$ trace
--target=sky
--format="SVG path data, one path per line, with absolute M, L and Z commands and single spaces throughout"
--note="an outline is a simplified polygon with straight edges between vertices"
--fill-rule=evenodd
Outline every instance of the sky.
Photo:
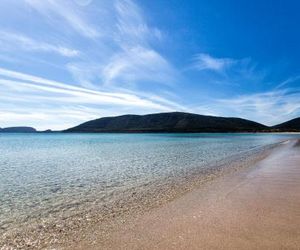
M 0 0 L 0 127 L 17 126 L 32 126 L 40 130 L 50 129 L 57 130 L 71 127 L 91 119 L 107 116 L 177 111 L 219 116 L 246 118 L 269 125 L 275 124 L 300 116 L 300 16 L 298 12 L 300 8 L 300 2 L 296 0 L 254 0 L 250 1 L 230 0 L 188 0 L 184 1 L 174 0 L 163 1 L 158 0 Z

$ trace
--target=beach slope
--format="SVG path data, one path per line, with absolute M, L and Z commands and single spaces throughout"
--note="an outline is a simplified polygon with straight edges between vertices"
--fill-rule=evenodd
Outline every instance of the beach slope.
M 278 148 L 268 157 L 252 168 L 247 170 L 242 170 L 218 179 L 171 202 L 162 207 L 153 210 L 117 229 L 104 241 L 99 242 L 95 241 L 93 245 L 84 242 L 76 247 L 85 248 L 118 249 L 300 249 L 300 149 L 299 142 L 289 141 Z

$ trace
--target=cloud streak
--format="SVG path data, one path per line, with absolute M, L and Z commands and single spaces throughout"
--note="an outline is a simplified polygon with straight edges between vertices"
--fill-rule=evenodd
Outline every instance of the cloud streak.
M 26 3 L 35 10 L 47 18 L 52 22 L 56 19 L 59 18 L 63 20 L 71 27 L 80 34 L 88 38 L 96 38 L 100 36 L 100 34 L 97 29 L 87 22 L 83 15 L 79 9 L 75 9 L 72 1 L 68 0 L 63 1 L 53 0 L 42 0 L 44 1 L 36 0 L 25 0 Z
M 110 111 L 112 107 L 118 107 L 119 112 L 127 110 L 141 112 L 150 111 L 148 112 L 169 111 L 174 109 L 175 103 L 164 99 L 165 98 L 149 97 L 135 93 L 129 93 L 102 91 L 88 89 L 46 79 L 18 72 L 0 68 L 0 85 L 2 93 L 0 99 L 0 106 L 4 109 L 19 111 L 24 108 L 20 107 L 28 107 L 27 111 L 30 113 L 37 113 L 35 108 L 37 104 L 42 103 L 53 108 L 44 110 L 47 113 L 52 110 L 56 110 L 59 115 L 61 107 L 70 106 L 74 113 L 78 106 L 85 107 L 90 110 L 92 106 L 94 110 L 97 108 L 102 111 L 105 108 Z M 95 118 L 101 116 L 100 112 L 97 117 L 93 111 L 92 115 L 90 112 L 77 118 L 82 122 L 92 117 Z M 41 112 L 41 117 L 43 117 L 45 113 Z M 8 115 L 2 115 L 2 119 Z M 17 108 L 14 106 L 16 105 L 20 106 Z M 116 110 L 110 113 L 116 113 Z
M 131 84 L 144 81 L 149 81 L 164 84 L 172 84 L 179 75 L 175 68 L 159 53 L 151 46 L 151 42 L 160 40 L 162 36 L 162 32 L 156 28 L 149 27 L 144 18 L 141 10 L 133 1 L 127 0 L 117 0 L 114 5 L 116 20 L 116 31 L 114 34 L 113 39 L 119 48 L 119 51 L 113 53 L 107 63 L 102 70 L 102 79 L 105 84 Z
M 287 120 L 297 117 L 300 111 L 300 89 L 286 89 L 282 90 L 275 90 L 259 93 L 237 96 L 233 98 L 215 100 L 216 104 L 215 108 L 220 111 L 226 114 L 229 114 L 259 121 L 268 125 L 274 125 Z
M 48 43 L 37 41 L 27 36 L 21 34 L 0 30 L 0 38 L 1 50 L 8 50 L 8 51 L 17 49 L 25 51 L 29 51 L 52 52 L 56 53 L 62 56 L 69 57 L 75 57 L 79 55 L 80 53 L 78 50 L 72 49 L 59 45 L 55 45 Z
M 13 79 L 14 80 L 0 79 L 0 84 L 9 88 L 11 87 L 13 88 L 17 87 L 19 91 L 34 90 L 42 91 L 52 93 L 63 94 L 63 97 L 59 97 L 56 99 L 66 100 L 70 102 L 81 103 L 108 104 L 124 105 L 133 106 L 139 106 L 160 109 L 166 109 L 168 108 L 157 103 L 152 102 L 148 100 L 140 98 L 136 95 L 112 92 L 97 91 L 74 86 L 63 83 L 50 80 L 30 75 L 4 69 L 0 67 L 0 75 Z
M 217 58 L 205 53 L 201 53 L 194 56 L 192 67 L 197 70 L 201 71 L 205 70 L 209 70 L 217 72 L 222 72 L 227 69 L 234 65 L 236 62 L 237 64 L 237 60 L 229 58 Z
M 135 47 L 128 48 L 128 49 L 114 55 L 111 59 L 109 63 L 103 68 L 102 73 L 105 84 L 114 83 L 134 83 L 143 80 L 165 84 L 170 84 L 174 82 L 174 77 L 176 76 L 176 72 L 162 56 L 155 51 L 151 49 L 143 47 L 139 46 Z
M 131 0 L 116 0 L 114 5 L 116 13 L 117 18 L 116 25 L 118 32 L 115 37 L 116 42 L 120 43 L 124 46 L 134 46 L 138 45 L 148 47 L 149 45 L 149 41 L 162 38 L 162 33 L 159 29 L 150 27 L 146 22 L 141 9 Z

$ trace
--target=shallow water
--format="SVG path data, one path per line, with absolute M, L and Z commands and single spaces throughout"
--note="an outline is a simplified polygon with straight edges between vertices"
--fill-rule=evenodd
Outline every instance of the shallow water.
M 300 137 L 299 135 L 259 134 L 0 134 L 0 229 L 6 230 L 21 223 L 25 223 L 33 219 L 41 220 L 53 217 L 64 218 L 98 205 L 118 199 L 128 192 L 145 188 L 152 183 L 163 182 L 167 179 L 176 179 L 196 169 L 208 170 L 215 162 L 262 146 L 267 145 L 290 138 Z

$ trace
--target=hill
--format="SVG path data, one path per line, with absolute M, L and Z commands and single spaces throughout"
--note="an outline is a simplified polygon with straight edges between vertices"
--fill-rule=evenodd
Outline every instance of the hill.
M 281 131 L 283 131 L 287 132 L 287 131 L 291 132 L 295 131 L 293 132 L 300 132 L 300 117 L 298 118 L 296 118 L 286 122 L 279 124 L 271 128 Z
M 6 128 L 0 128 L 0 133 L 33 133 L 37 132 L 35 128 L 29 127 L 8 127 Z
M 63 132 L 256 132 L 266 130 L 269 128 L 265 125 L 248 120 L 239 118 L 230 118 L 211 116 L 207 116 L 189 113 L 177 112 L 173 112 L 169 113 L 162 113 L 143 115 L 125 115 L 113 117 L 106 117 L 93 120 L 84 123 L 72 128 L 67 129 Z

